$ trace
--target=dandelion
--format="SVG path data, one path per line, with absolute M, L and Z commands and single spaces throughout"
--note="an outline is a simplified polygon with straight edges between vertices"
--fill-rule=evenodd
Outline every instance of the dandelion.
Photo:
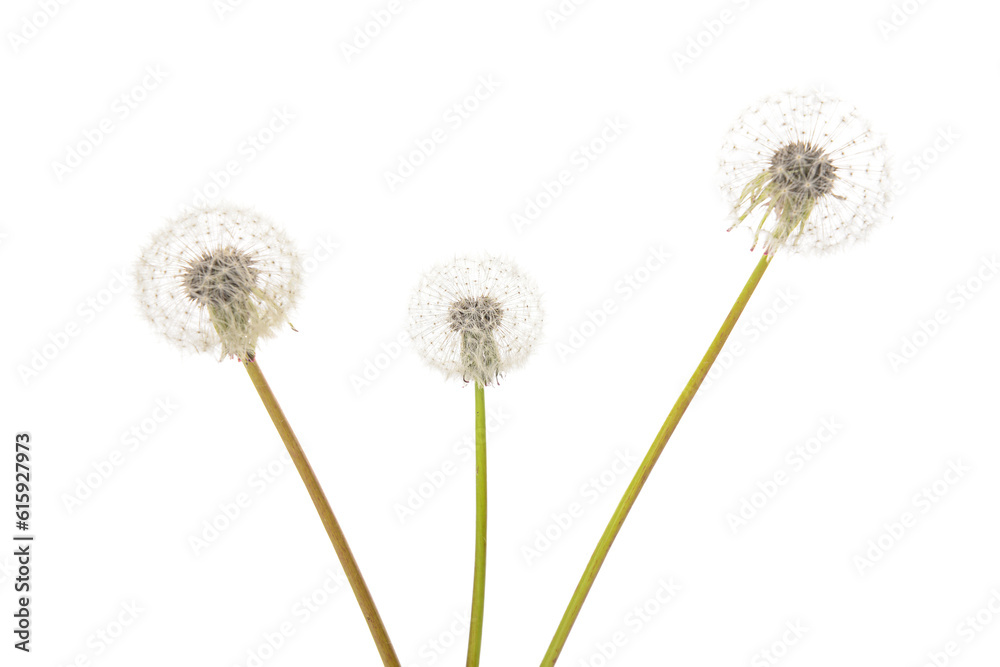
M 804 252 L 822 251 L 863 239 L 874 225 L 887 217 L 886 209 L 891 193 L 885 142 L 855 108 L 827 94 L 790 92 L 766 98 L 743 112 L 726 136 L 721 162 L 724 194 L 733 207 L 734 227 L 745 225 L 754 231 L 754 246 L 762 236 L 765 240 L 765 253 L 770 254 L 780 248 Z
M 302 448 L 256 361 L 257 340 L 273 336 L 288 320 L 288 314 L 300 290 L 301 262 L 289 239 L 272 222 L 248 209 L 225 206 L 190 211 L 164 227 L 143 251 L 136 267 L 137 295 L 144 312 L 156 330 L 185 350 L 200 352 L 219 350 L 221 359 L 233 356 L 241 361 L 300 474 L 343 567 L 386 667 L 400 667 L 383 623 L 337 519 Z
M 413 294 L 409 310 L 409 333 L 420 356 L 450 377 L 459 377 L 475 386 L 476 480 L 476 534 L 473 589 L 467 667 L 477 667 L 480 661 L 485 598 L 487 493 L 486 488 L 486 439 L 484 387 L 492 384 L 507 372 L 523 364 L 540 335 L 543 316 L 537 291 L 532 281 L 513 265 L 497 257 L 458 257 L 452 262 L 435 267 L 423 277 Z
M 724 191 L 733 206 L 734 227 L 747 223 L 754 231 L 754 246 L 762 236 L 766 239 L 763 255 L 685 388 L 667 417 L 614 512 L 589 561 L 543 659 L 542 667 L 554 666 L 616 536 L 669 439 L 728 338 L 777 250 L 804 251 L 823 250 L 862 239 L 873 224 L 884 218 L 889 195 L 885 145 L 853 108 L 822 94 L 788 93 L 767 98 L 742 114 L 730 132 L 723 149 Z
M 269 220 L 247 209 L 231 207 L 217 207 L 188 212 L 157 233 L 142 254 L 135 270 L 139 300 L 145 314 L 154 327 L 181 348 L 198 353 L 218 349 L 221 359 L 227 356 L 252 359 L 258 339 L 272 337 L 288 320 L 288 313 L 296 302 L 301 282 L 301 262 L 287 236 Z
M 449 376 L 461 377 L 465 381 L 488 387 L 505 373 L 523 364 L 540 336 L 542 321 L 540 301 L 534 283 L 513 265 L 499 258 L 487 257 L 459 257 L 452 262 L 435 267 L 423 277 L 412 297 L 410 305 L 409 333 L 420 356 Z

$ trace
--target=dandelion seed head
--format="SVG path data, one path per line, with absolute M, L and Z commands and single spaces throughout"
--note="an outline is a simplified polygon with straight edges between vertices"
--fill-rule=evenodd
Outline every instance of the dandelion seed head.
M 827 194 L 832 190 L 835 177 L 835 169 L 831 159 L 821 150 L 807 143 L 798 141 L 781 147 L 772 157 L 769 170 L 777 186 L 796 196 L 817 198 Z
M 891 189 L 886 145 L 856 109 L 834 97 L 818 92 L 790 92 L 768 97 L 744 111 L 727 134 L 722 153 L 723 191 L 732 206 L 733 228 L 746 225 L 754 234 L 754 245 L 763 239 L 768 255 L 779 249 L 795 252 L 816 252 L 847 245 L 863 239 L 874 225 L 886 218 Z
M 187 295 L 205 307 L 222 308 L 233 302 L 251 295 L 257 284 L 258 272 L 254 266 L 254 257 L 230 247 L 224 247 L 217 251 L 204 253 L 198 258 L 188 263 L 183 272 L 183 282 Z
M 486 333 L 492 332 L 500 322 L 503 311 L 496 299 L 490 296 L 480 296 L 476 297 L 465 297 L 451 304 L 449 311 L 450 325 L 453 331 L 464 332 L 477 330 Z
M 409 334 L 419 355 L 426 361 L 449 376 L 488 386 L 505 373 L 523 364 L 540 336 L 543 318 L 539 296 L 533 281 L 512 264 L 498 257 L 483 256 L 479 257 L 458 257 L 453 261 L 436 266 L 424 275 L 412 295 L 409 310 Z
M 301 262 L 289 239 L 275 224 L 251 210 L 229 206 L 219 206 L 186 212 L 157 233 L 140 255 L 135 272 L 138 298 L 143 311 L 156 330 L 185 350 L 199 352 L 217 350 L 221 357 L 253 358 L 258 339 L 270 337 L 288 321 L 288 314 L 297 299 L 301 280 Z

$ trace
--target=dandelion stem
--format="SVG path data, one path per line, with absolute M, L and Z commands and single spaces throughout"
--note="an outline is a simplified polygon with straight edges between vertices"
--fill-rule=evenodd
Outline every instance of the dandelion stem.
M 475 382 L 475 406 L 476 414 L 475 423 L 476 445 L 476 531 L 474 575 L 467 667 L 478 667 L 480 659 L 483 627 L 486 562 L 487 491 L 486 444 L 486 430 L 484 388 L 480 383 Z
M 637 497 L 674 430 L 717 357 L 759 282 L 770 261 L 770 256 L 765 253 L 757 265 L 694 373 L 680 395 L 655 438 L 650 448 L 625 492 L 592 555 L 576 588 L 541 664 L 542 667 L 552 667 L 562 650 L 574 623 L 606 557 L 614 541 Z
M 364 616 L 385 667 L 399 667 L 400 663 L 396 655 L 385 627 L 340 526 L 313 470 L 300 444 L 255 359 L 244 360 L 244 365 L 265 407 L 285 445 L 310 495 L 340 561 Z

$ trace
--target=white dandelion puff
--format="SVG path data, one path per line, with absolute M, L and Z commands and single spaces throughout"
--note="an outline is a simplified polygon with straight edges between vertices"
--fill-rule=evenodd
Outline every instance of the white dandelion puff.
M 466 381 L 488 386 L 502 375 L 524 363 L 540 336 L 543 317 L 538 291 L 531 279 L 512 264 L 498 257 L 483 256 L 479 257 L 458 257 L 453 261 L 436 266 L 423 276 L 411 299 L 409 310 L 409 334 L 416 350 L 423 359 L 449 376 L 461 377 Z
M 219 350 L 221 360 L 227 356 L 253 360 L 257 340 L 272 336 L 278 328 L 288 323 L 288 313 L 296 301 L 301 283 L 301 261 L 289 239 L 274 223 L 249 209 L 225 206 L 189 211 L 158 232 L 141 254 L 135 272 L 139 303 L 153 327 L 183 349 L 199 352 Z
M 824 92 L 791 92 L 767 97 L 743 112 L 727 135 L 722 152 L 723 191 L 733 207 L 734 222 L 730 229 L 745 224 L 754 232 L 754 247 L 763 236 L 766 255 L 782 247 L 792 251 L 820 251 L 863 239 L 873 225 L 886 218 L 891 189 L 885 142 L 855 108 Z

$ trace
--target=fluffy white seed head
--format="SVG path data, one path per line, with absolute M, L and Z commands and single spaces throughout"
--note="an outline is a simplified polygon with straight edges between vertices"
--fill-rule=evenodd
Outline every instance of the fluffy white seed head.
M 818 252 L 864 239 L 871 227 L 887 217 L 886 209 L 891 193 L 886 144 L 852 106 L 822 92 L 789 92 L 765 98 L 742 113 L 728 133 L 722 151 L 723 192 L 732 206 L 733 228 L 744 224 L 754 233 L 754 245 L 763 238 L 767 255 L 781 248 L 789 251 Z
M 225 206 L 189 211 L 158 232 L 139 257 L 135 272 L 138 298 L 143 311 L 155 328 L 183 349 L 199 352 L 218 350 L 221 359 L 228 356 L 252 360 L 258 339 L 272 336 L 277 329 L 288 322 L 288 313 L 296 301 L 301 283 L 301 262 L 289 239 L 275 224 L 249 209 Z
M 521 365 L 529 355 L 541 333 L 543 315 L 537 289 L 531 279 L 510 263 L 496 256 L 458 257 L 453 261 L 436 266 L 423 276 L 412 296 L 409 309 L 409 334 L 417 351 L 424 360 L 451 376 L 488 386 L 506 372 Z

